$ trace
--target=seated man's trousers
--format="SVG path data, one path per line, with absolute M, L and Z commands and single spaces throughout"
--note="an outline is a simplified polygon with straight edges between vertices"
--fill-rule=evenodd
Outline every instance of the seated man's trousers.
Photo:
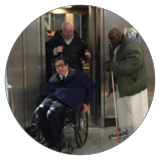
M 61 143 L 62 133 L 62 129 L 63 119 L 61 115 L 65 113 L 66 113 L 67 107 L 68 106 L 66 106 L 57 100 L 54 100 L 50 98 L 45 98 L 42 102 L 37 108 L 38 114 L 40 120 L 39 121 L 39 126 L 41 127 L 43 136 L 44 136 L 47 142 L 53 142 L 53 144 L 59 144 Z

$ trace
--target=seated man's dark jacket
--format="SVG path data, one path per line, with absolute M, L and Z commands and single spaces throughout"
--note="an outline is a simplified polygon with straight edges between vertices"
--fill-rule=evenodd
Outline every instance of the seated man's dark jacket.
M 53 37 L 47 42 L 46 43 L 46 56 L 47 72 L 48 72 L 50 71 L 49 75 L 47 76 L 49 77 L 53 76 L 51 74 L 51 63 L 54 63 L 50 61 L 61 54 L 68 59 L 69 66 L 72 68 L 76 69 L 83 70 L 81 61 L 86 59 L 85 56 L 85 51 L 89 50 L 88 49 L 88 47 L 86 43 L 81 39 L 76 31 L 74 31 L 74 37 L 70 44 L 68 46 L 64 40 L 61 34 L 61 31 L 57 31 Z M 59 46 L 63 46 L 63 52 L 56 56 L 53 55 L 53 49 Z
M 81 71 L 69 68 L 69 72 L 67 78 L 63 81 L 62 81 L 59 79 L 59 75 L 57 73 L 52 76 L 49 81 L 43 89 L 39 97 L 38 98 L 36 106 L 38 106 L 43 100 L 45 98 L 52 93 L 53 93 L 54 98 L 55 97 L 63 103 L 68 106 L 75 110 L 83 103 L 88 104 L 91 100 L 94 93 L 95 87 L 95 86 L 92 80 L 88 77 Z

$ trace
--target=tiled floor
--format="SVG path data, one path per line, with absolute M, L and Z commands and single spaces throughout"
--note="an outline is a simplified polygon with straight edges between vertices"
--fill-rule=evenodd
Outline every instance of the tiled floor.
M 72 142 L 74 150 L 73 150 L 72 154 L 75 155 L 89 155 L 98 153 L 109 150 L 110 149 L 118 145 L 117 140 L 109 140 L 108 137 L 111 134 L 115 133 L 116 129 L 115 127 L 110 127 L 102 128 L 92 125 L 89 128 L 87 141 L 86 142 L 81 148 L 78 148 L 75 142 L 74 137 L 74 131 L 73 129 L 69 127 L 64 129 L 65 135 L 67 137 L 72 137 Z M 66 146 L 62 151 L 62 153 L 64 153 L 68 154 L 67 143 Z M 125 139 L 122 140 L 121 139 L 119 144 L 125 140 Z

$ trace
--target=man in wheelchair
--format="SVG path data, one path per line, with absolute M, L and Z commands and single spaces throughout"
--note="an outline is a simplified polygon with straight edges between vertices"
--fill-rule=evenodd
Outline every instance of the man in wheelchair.
M 50 148 L 50 147 L 54 146 L 55 150 L 60 151 L 62 150 L 62 125 L 63 121 L 61 117 L 61 115 L 65 113 L 67 111 L 68 107 L 72 109 L 73 110 L 77 110 L 80 105 L 83 104 L 83 108 L 84 108 L 83 112 L 86 112 L 88 104 L 91 100 L 94 93 L 95 87 L 93 81 L 89 78 L 81 71 L 69 68 L 69 65 L 66 58 L 64 57 L 57 57 L 54 62 L 57 73 L 52 76 L 49 81 L 45 86 L 39 96 L 37 100 L 36 109 L 37 114 L 38 112 L 39 120 L 39 126 L 45 139 L 45 143 L 44 144 L 45 146 Z

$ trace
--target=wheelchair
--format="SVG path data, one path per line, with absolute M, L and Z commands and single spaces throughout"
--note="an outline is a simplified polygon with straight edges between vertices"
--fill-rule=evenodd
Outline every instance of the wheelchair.
M 62 130 L 63 130 L 65 126 L 67 126 L 68 124 L 72 124 L 71 125 L 74 130 L 74 134 L 75 140 L 77 147 L 82 147 L 85 143 L 87 139 L 88 135 L 88 112 L 83 113 L 82 110 L 83 110 L 83 106 L 82 105 L 75 111 L 74 111 L 69 108 L 67 109 L 67 113 L 64 114 L 66 115 L 63 115 L 62 123 L 63 121 Z M 43 144 L 45 140 L 42 134 L 40 127 L 38 126 L 39 118 L 37 113 L 35 109 L 34 115 L 33 113 L 32 126 L 31 124 L 32 132 L 32 138 L 36 140 L 38 142 L 42 144 Z M 65 138 L 64 132 L 62 137 L 63 148 L 65 148 L 66 144 L 67 141 L 68 143 L 68 152 L 70 155 L 73 151 L 73 147 L 71 138 Z

